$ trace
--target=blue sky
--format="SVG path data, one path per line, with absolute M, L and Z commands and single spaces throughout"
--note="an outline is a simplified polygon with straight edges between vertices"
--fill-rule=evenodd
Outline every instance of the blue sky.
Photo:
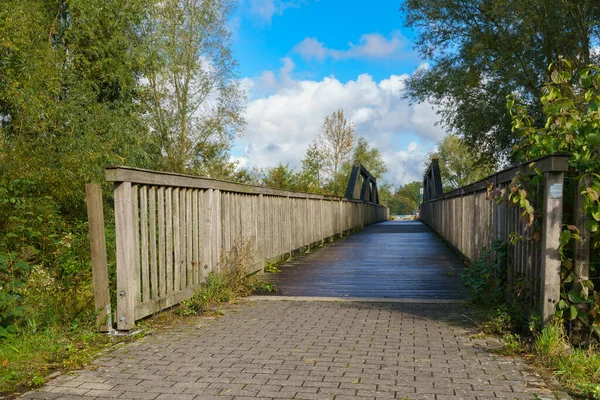
M 414 32 L 404 28 L 398 0 L 378 0 L 370 2 L 354 0 L 243 0 L 230 21 L 235 56 L 239 63 L 239 74 L 249 97 L 246 115 L 248 125 L 244 136 L 236 140 L 231 154 L 241 165 L 265 168 L 282 162 L 298 168 L 306 148 L 317 133 L 325 116 L 342 107 L 347 118 L 355 122 L 358 134 L 380 148 L 389 168 L 385 180 L 395 186 L 420 179 L 427 154 L 445 134 L 435 123 L 438 118 L 429 104 L 411 106 L 402 97 L 403 80 L 417 68 L 428 66 L 413 49 Z
M 296 2 L 296 3 L 297 7 L 290 7 L 272 15 L 267 11 L 260 12 L 259 4 L 274 4 L 269 1 L 245 1 L 238 9 L 234 17 L 239 21 L 239 28 L 236 33 L 233 49 L 240 63 L 240 72 L 242 76 L 258 76 L 265 70 L 271 70 L 280 68 L 280 59 L 287 56 L 296 61 L 297 69 L 304 77 L 316 79 L 333 74 L 341 80 L 355 79 L 358 75 L 367 71 L 377 80 L 388 77 L 392 74 L 411 73 L 420 62 L 412 50 L 413 32 L 403 27 L 398 0 L 381 0 L 373 2 L 328 0 Z M 391 59 L 382 59 L 376 60 L 360 59 L 340 60 L 328 59 L 320 61 L 306 60 L 299 54 L 294 52 L 294 47 L 306 38 L 314 38 L 324 43 L 327 47 L 337 49 L 347 49 L 349 41 L 358 45 L 362 34 L 375 33 L 387 37 L 397 31 L 407 39 L 406 45 L 407 55 L 405 60 Z

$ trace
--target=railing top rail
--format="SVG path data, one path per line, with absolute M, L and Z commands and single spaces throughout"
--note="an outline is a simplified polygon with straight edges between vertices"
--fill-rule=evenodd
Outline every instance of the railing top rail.
M 545 156 L 522 163 L 508 168 L 498 172 L 474 183 L 436 197 L 426 201 L 424 203 L 441 199 L 456 197 L 479 191 L 486 190 L 488 185 L 492 183 L 496 185 L 510 182 L 521 169 L 523 167 L 525 167 L 525 173 L 527 173 L 531 164 L 534 163 L 534 167 L 538 168 L 543 172 L 563 172 L 568 171 L 569 166 L 568 162 L 570 155 L 567 153 L 558 153 L 551 155 Z
M 314 199 L 357 202 L 378 205 L 374 203 L 357 200 L 352 200 L 340 197 L 315 194 L 266 187 L 262 186 L 243 184 L 211 178 L 167 172 L 156 171 L 130 167 L 120 166 L 106 167 L 106 181 L 111 182 L 129 182 L 137 184 L 204 189 L 213 189 L 222 191 L 257 195 L 261 194 L 271 196 L 310 199 Z

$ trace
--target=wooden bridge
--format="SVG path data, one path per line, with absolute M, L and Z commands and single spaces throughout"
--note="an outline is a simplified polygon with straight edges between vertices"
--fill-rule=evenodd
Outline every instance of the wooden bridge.
M 253 250 L 253 271 L 261 270 L 265 263 L 293 259 L 281 266 L 282 272 L 270 276 L 284 295 L 348 298 L 406 299 L 422 302 L 463 300 L 465 296 L 458 277 L 465 262 L 472 262 L 496 239 L 507 240 L 512 232 L 523 234 L 528 228 L 519 220 L 520 208 L 489 200 L 488 189 L 505 190 L 518 171 L 527 172 L 520 166 L 499 173 L 465 188 L 446 194 L 442 193 L 439 172 L 434 163 L 425 176 L 425 200 L 421 206 L 421 221 L 388 221 L 388 209 L 378 203 L 376 180 L 358 164 L 353 169 L 345 198 L 341 198 L 258 187 L 204 178 L 121 167 L 107 169 L 107 180 L 115 183 L 115 216 L 117 251 L 117 330 L 131 330 L 138 319 L 172 306 L 192 295 L 209 273 L 220 269 L 222 256 L 243 243 L 249 243 Z M 509 268 L 512 282 L 524 279 L 531 294 L 531 306 L 539 310 L 546 321 L 552 315 L 559 297 L 560 263 L 557 250 L 562 220 L 563 175 L 567 167 L 567 156 L 552 156 L 535 161 L 545 176 L 543 225 L 540 241 L 517 241 L 509 249 Z M 88 198 L 98 326 L 105 331 L 111 329 L 110 295 L 103 232 L 103 223 L 99 187 L 88 186 Z M 583 267 L 588 262 L 581 256 L 578 261 Z
M 261 270 L 267 261 L 289 260 L 280 265 L 282 272 L 268 275 L 280 286 L 280 296 L 262 297 L 235 305 L 235 310 L 215 319 L 189 316 L 185 322 L 113 350 L 94 361 L 95 368 L 63 375 L 22 398 L 95 400 L 108 398 L 187 399 L 368 399 L 495 399 L 568 398 L 551 382 L 547 384 L 518 357 L 506 358 L 490 351 L 501 343 L 495 338 L 474 338 L 472 332 L 478 310 L 465 302 L 458 275 L 465 264 L 477 259 L 494 239 L 516 238 L 508 248 L 508 284 L 528 293 L 528 300 L 547 320 L 555 310 L 560 276 L 557 248 L 563 214 L 570 217 L 563 184 L 567 157 L 553 156 L 534 161 L 538 173 L 546 175 L 539 194 L 543 201 L 543 213 L 538 238 L 527 240 L 530 227 L 521 223 L 519 205 L 493 201 L 493 197 L 509 188 L 515 174 L 531 172 L 532 164 L 513 168 L 451 193 L 443 194 L 435 162 L 425 175 L 425 197 L 420 210 L 421 221 L 388 221 L 388 210 L 377 202 L 376 181 L 359 165 L 355 165 L 345 199 L 243 185 L 203 178 L 127 168 L 107 169 L 107 179 L 115 184 L 117 329 L 131 330 L 136 320 L 189 298 L 211 271 L 220 270 L 224 253 L 238 251 L 240 242 L 253 249 L 253 270 Z M 98 184 L 87 187 L 98 326 L 104 330 L 112 329 L 109 286 L 101 198 Z M 585 242 L 573 249 L 579 277 L 586 278 Z M 575 216 L 576 224 L 586 220 Z

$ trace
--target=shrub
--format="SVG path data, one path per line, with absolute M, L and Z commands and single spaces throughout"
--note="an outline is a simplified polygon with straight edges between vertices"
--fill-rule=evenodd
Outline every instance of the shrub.
M 0 337 L 15 333 L 26 326 L 36 329 L 55 323 L 64 323 L 79 318 L 87 318 L 91 316 L 93 297 L 89 259 L 87 224 L 84 222 L 74 223 L 62 216 L 59 205 L 50 197 L 39 195 L 40 190 L 35 182 L 25 180 L 15 179 L 7 183 L 0 183 Z
M 483 253 L 479 259 L 467 266 L 461 275 L 461 279 L 464 285 L 469 289 L 471 300 L 474 302 L 480 302 L 486 304 L 497 304 L 504 301 L 504 289 L 507 278 L 507 259 L 506 242 L 495 240 L 490 249 L 484 249 Z

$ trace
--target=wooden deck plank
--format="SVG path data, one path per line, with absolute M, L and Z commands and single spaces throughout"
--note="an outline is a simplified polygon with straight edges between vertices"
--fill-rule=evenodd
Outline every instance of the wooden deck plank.
M 298 296 L 316 296 L 445 299 L 465 299 L 466 295 L 459 278 L 464 266 L 463 262 L 425 225 L 417 221 L 387 221 L 367 227 L 362 231 L 310 252 L 292 261 L 280 265 L 281 272 L 265 275 L 268 281 L 275 283 L 279 289 L 279 295 Z

